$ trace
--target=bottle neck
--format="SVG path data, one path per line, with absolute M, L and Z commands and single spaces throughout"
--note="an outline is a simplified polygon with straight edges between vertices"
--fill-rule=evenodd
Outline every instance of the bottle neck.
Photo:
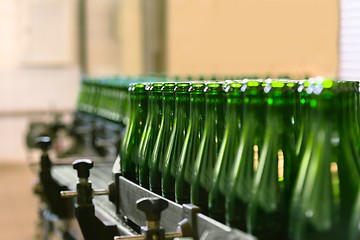
M 266 117 L 265 111 L 266 107 L 264 101 L 260 99 L 252 99 L 252 101 L 248 101 L 244 103 L 243 114 L 243 121 L 242 121 L 244 125 L 247 125 L 248 130 L 247 130 L 252 137 L 253 139 L 248 141 L 252 141 L 255 144 L 260 145 L 258 144 L 262 144 L 263 139 L 262 139 L 265 131 L 266 125 L 265 117 Z
M 340 132 L 339 125 L 340 114 L 338 101 L 334 98 L 322 98 L 322 96 L 311 96 L 309 100 L 309 111 L 308 115 L 309 125 L 308 127 L 315 133 L 322 132 L 328 132 L 328 134 L 333 134 L 332 138 L 337 137 Z
M 355 97 L 354 93 L 349 91 L 345 92 L 342 93 L 340 97 L 342 114 L 342 124 L 346 124 L 347 128 L 354 128 L 357 120 L 356 117 Z
M 244 111 L 245 117 L 246 119 L 246 114 L 254 114 L 258 116 L 259 117 L 264 117 L 261 119 L 264 119 L 265 115 L 264 111 L 266 107 L 266 101 L 264 97 L 262 96 L 249 96 L 245 95 L 243 106 L 244 106 Z
M 225 111 L 224 103 L 224 99 L 222 95 L 220 94 L 209 94 L 211 95 L 206 95 L 206 110 L 205 114 L 206 122 L 211 126 L 218 125 L 221 127 L 223 127 Z
M 175 103 L 174 93 L 164 93 L 163 96 L 162 116 L 163 121 L 168 121 L 173 122 L 174 119 Z
M 300 95 L 299 100 L 298 107 L 298 111 L 297 109 L 298 114 L 297 119 L 302 122 L 309 122 L 307 118 L 308 118 L 309 110 L 310 109 L 309 96 L 306 92 L 303 92 L 298 95 Z
M 340 101 L 337 100 L 337 97 L 333 98 L 323 98 L 320 96 L 316 97 L 309 100 L 310 106 L 311 118 L 314 119 L 316 114 L 316 117 L 320 120 L 330 121 L 337 122 L 340 114 Z
M 200 122 L 204 117 L 205 113 L 205 97 L 203 93 L 190 93 L 190 121 L 196 122 Z
M 179 121 L 179 119 L 185 119 L 187 120 L 189 116 L 189 110 L 190 100 L 189 93 L 185 92 L 177 92 L 179 93 L 175 93 L 175 100 L 176 98 L 175 105 L 175 115 L 176 121 Z
M 243 102 L 241 96 L 227 96 L 226 99 L 227 103 L 226 101 L 226 123 L 233 124 L 232 122 L 233 122 L 240 118 L 242 114 L 241 113 L 243 105 Z
M 135 92 L 131 93 L 130 102 L 130 121 L 135 120 L 133 121 L 141 122 L 145 123 L 147 114 L 148 114 L 148 98 L 146 93 L 133 93 Z
M 161 92 L 150 92 L 149 97 L 149 103 L 148 107 L 149 111 L 148 115 L 150 119 L 154 120 L 159 119 L 161 119 L 162 115 L 162 97 Z
M 294 120 L 294 117 L 296 110 L 295 96 L 288 95 L 284 95 L 282 96 L 275 96 L 277 97 L 271 96 L 267 96 L 267 114 L 270 115 L 277 115 L 281 117 L 283 122 L 283 124 L 287 125 L 289 124 L 291 125 Z

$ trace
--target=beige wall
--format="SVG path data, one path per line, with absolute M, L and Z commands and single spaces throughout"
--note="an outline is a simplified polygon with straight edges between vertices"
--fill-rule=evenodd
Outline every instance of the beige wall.
M 120 1 L 116 0 L 92 0 L 90 1 L 86 1 L 86 11 L 87 17 L 86 21 L 87 41 L 87 55 L 88 73 L 94 75 L 106 75 L 121 74 L 121 46 L 118 31 L 120 29 L 118 25 L 117 19 L 120 9 L 118 6 Z
M 121 44 L 122 72 L 124 74 L 137 75 L 143 73 L 143 46 L 142 42 L 143 38 L 142 31 L 142 24 L 141 13 L 142 9 L 141 0 L 119 0 L 119 9 L 118 22 L 119 36 Z
M 237 74 L 241 73 L 276 74 L 290 73 L 296 76 L 305 74 L 333 76 L 337 75 L 337 64 L 338 54 L 337 50 L 338 10 L 337 0 L 247 0 L 173 0 L 169 2 L 168 22 L 168 39 L 169 43 L 168 54 L 168 69 L 171 74 L 184 74 L 188 73 L 197 74 Z
M 304 74 L 333 76 L 337 76 L 338 60 L 338 0 L 291 0 L 173 0 L 168 2 L 168 16 L 166 20 L 168 27 L 168 73 L 173 74 L 263 74 L 291 74 L 296 77 Z M 142 0 L 95 0 L 89 3 L 89 12 L 92 17 L 89 21 L 92 29 L 89 34 L 89 65 L 90 73 L 103 73 L 118 72 L 122 74 L 141 74 L 143 70 L 143 57 Z M 113 19 L 112 14 L 116 12 L 117 16 L 113 32 L 107 26 Z M 114 38 L 120 46 L 115 45 Z M 116 7 L 115 11 L 111 6 Z
M 142 47 L 142 24 L 141 13 L 142 9 L 141 0 L 93 0 L 87 2 L 87 38 L 88 44 L 87 48 L 88 54 L 88 68 L 89 74 L 102 75 L 111 75 L 116 74 L 135 75 L 142 74 L 143 70 Z

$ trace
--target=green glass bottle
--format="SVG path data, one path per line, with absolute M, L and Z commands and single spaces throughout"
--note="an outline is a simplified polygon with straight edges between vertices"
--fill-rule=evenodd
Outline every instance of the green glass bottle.
M 189 114 L 190 96 L 188 91 L 190 87 L 190 83 L 186 83 L 182 82 L 177 84 L 175 88 L 175 116 L 174 123 L 172 131 L 171 136 L 168 143 L 168 147 L 166 151 L 164 162 L 164 170 L 162 176 L 162 196 L 166 198 L 171 200 L 175 200 L 175 181 L 178 168 L 179 164 L 179 160 L 183 144 L 184 144 L 186 134 L 188 125 Z
M 312 93 L 309 98 L 311 108 L 309 112 L 311 123 L 311 127 L 308 131 L 306 150 L 301 160 L 301 164 L 298 178 L 294 190 L 292 201 L 290 220 L 290 237 L 294 239 L 329 239 L 336 234 L 334 218 L 339 213 L 337 207 L 334 203 L 333 187 L 338 181 L 337 170 L 334 174 L 334 177 L 331 176 L 331 163 L 335 154 L 331 142 L 331 138 L 334 122 L 325 120 L 326 118 L 330 117 L 331 109 L 330 105 L 334 103 L 326 100 L 326 96 L 332 97 L 332 93 L 330 90 L 328 95 L 324 93 L 318 97 L 314 92 L 315 88 L 319 89 L 321 94 L 321 83 L 313 83 L 307 90 L 308 93 Z M 337 194 L 336 198 L 339 198 L 337 189 Z
M 137 173 L 138 157 L 138 153 L 141 139 L 145 125 L 146 115 L 147 117 L 148 98 L 147 85 L 143 83 L 136 83 L 130 85 L 129 89 L 130 99 L 130 108 L 129 123 L 127 126 L 125 135 L 121 145 L 119 156 L 120 156 L 120 170 L 122 175 L 133 182 L 138 183 Z
M 360 120 L 359 116 L 360 108 L 360 80 L 353 81 L 354 91 L 353 95 L 354 99 L 353 106 L 353 111 L 354 119 L 355 119 L 354 123 L 357 128 L 357 135 L 359 135 L 360 137 Z
M 346 122 L 347 127 L 345 127 L 352 136 L 349 140 L 350 145 L 354 154 L 359 154 L 359 138 L 357 137 L 359 133 L 359 121 L 358 117 L 359 109 L 359 92 L 360 86 L 359 81 L 352 81 L 348 84 L 351 85 L 352 91 L 348 91 L 348 108 L 346 105 L 341 108 L 345 110 L 344 118 L 349 120 L 347 121 L 343 121 L 344 123 Z M 356 197 L 353 204 L 350 203 L 347 205 L 350 209 L 345 210 L 343 216 L 348 217 L 349 223 L 349 228 L 348 226 L 349 232 L 348 239 L 352 240 L 356 240 L 360 239 L 360 188 L 358 188 Z M 350 214 L 346 216 L 347 210 L 350 211 Z M 347 102 L 345 101 L 342 103 L 344 104 Z M 360 159 L 358 155 L 357 159 Z M 360 163 L 358 160 L 357 164 Z
M 224 121 L 225 111 L 225 105 L 222 86 L 223 82 L 207 82 L 204 90 L 206 106 L 204 131 L 202 135 L 193 169 L 193 176 L 191 182 L 191 203 L 198 206 L 204 214 L 208 214 L 208 197 L 213 176 L 213 170 L 222 141 L 225 125 Z
M 244 96 L 242 129 L 241 130 L 239 145 L 237 148 L 233 171 L 229 173 L 230 177 L 229 184 L 229 190 L 226 199 L 226 222 L 231 226 L 239 228 L 241 230 L 246 231 L 246 217 L 248 205 L 251 197 L 251 193 L 253 185 L 253 177 L 258 165 L 258 158 L 261 151 L 261 144 L 263 140 L 264 132 L 266 126 L 265 121 L 265 100 L 261 81 L 249 80 L 241 87 L 241 91 L 243 91 Z
M 109 154 L 113 155 L 115 151 L 118 152 L 117 147 L 102 147 L 101 141 L 109 139 L 115 139 L 117 134 L 119 134 L 119 129 L 122 129 L 121 123 L 119 117 L 119 102 L 116 96 L 120 90 L 119 86 L 114 82 L 114 79 L 110 78 L 101 80 L 99 87 L 99 99 L 97 108 L 96 117 L 92 129 L 92 143 L 93 147 L 97 152 L 101 156 L 105 156 Z M 117 146 L 121 145 L 118 141 Z
M 342 108 L 343 112 L 342 116 L 342 120 L 345 124 L 346 127 L 347 125 L 347 130 L 351 135 L 353 139 L 353 143 L 357 145 L 360 143 L 360 141 L 355 139 L 360 139 L 360 127 L 359 122 L 357 116 L 359 109 L 358 96 L 359 98 L 359 81 L 353 81 L 347 80 L 349 81 L 343 81 L 341 85 L 345 89 L 342 93 L 342 98 L 341 96 L 342 104 Z
M 162 91 L 163 83 L 156 82 L 150 84 L 149 95 L 149 99 L 148 112 L 145 127 L 141 139 L 139 149 L 139 168 L 138 177 L 140 186 L 149 189 L 149 170 L 150 160 L 153 148 L 154 148 L 156 139 L 160 129 L 162 114 Z
M 149 163 L 150 167 L 149 178 L 150 187 L 150 191 L 161 195 L 161 178 L 163 171 L 166 151 L 170 138 L 173 126 L 174 120 L 174 110 L 175 106 L 174 89 L 176 85 L 175 83 L 164 83 L 162 90 L 162 116 L 159 130 Z
M 358 125 L 356 123 L 356 118 L 354 109 L 355 101 L 355 95 L 358 90 L 357 87 L 357 82 L 353 81 L 338 81 L 334 86 L 335 90 L 339 92 L 338 97 L 334 100 L 339 103 L 340 112 L 339 117 L 339 123 L 333 135 L 332 142 L 335 140 L 334 136 L 340 135 L 340 142 L 337 151 L 337 159 L 341 202 L 340 207 L 340 216 L 341 222 L 340 229 L 347 229 L 350 222 L 350 217 L 353 213 L 353 207 L 355 203 L 357 189 L 358 189 L 360 181 L 360 157 Z
M 93 145 L 93 136 L 92 131 L 94 127 L 95 120 L 98 118 L 97 113 L 98 104 L 99 96 L 99 91 L 101 87 L 99 80 L 85 75 L 82 79 L 80 93 L 78 99 L 77 107 L 77 111 L 75 114 L 72 128 L 69 131 L 70 135 L 75 138 L 75 144 L 69 149 L 67 151 L 59 152 L 58 155 L 62 157 L 66 157 L 66 156 L 81 152 L 89 156 L 93 156 L 97 154 L 94 150 Z
M 92 131 L 97 127 L 96 125 L 102 117 L 99 114 L 101 107 L 102 109 L 101 103 L 102 99 L 106 98 L 102 92 L 105 87 L 103 82 L 100 78 L 90 82 L 89 102 L 85 118 L 82 118 L 83 120 L 86 119 L 85 121 L 87 126 L 88 126 L 87 133 L 84 135 L 85 139 L 84 148 L 85 148 L 87 152 L 91 153 L 93 152 L 94 140 L 94 134 Z
M 295 112 L 294 116 L 295 130 L 296 131 L 295 135 L 298 141 L 300 133 L 302 130 L 302 125 L 304 121 L 304 114 L 302 113 L 304 104 L 302 98 L 302 92 L 303 92 L 305 88 L 304 83 L 307 81 L 303 80 L 296 80 L 297 84 L 297 90 L 295 93 Z
M 189 90 L 190 94 L 190 113 L 188 127 L 183 147 L 182 148 L 179 161 L 178 171 L 176 176 L 175 189 L 175 198 L 176 202 L 182 204 L 186 203 L 190 203 L 190 188 L 192 180 L 193 174 L 193 170 L 198 150 L 203 132 L 204 125 L 205 103 L 205 97 L 204 93 L 205 85 L 204 83 L 197 82 L 193 82 Z
M 100 92 L 102 85 L 102 84 L 101 80 L 97 79 L 95 81 L 91 81 L 90 85 L 89 98 L 89 104 L 87 109 L 87 113 L 93 117 L 97 115 L 99 104 L 100 96 Z
M 95 126 L 97 127 L 93 129 L 97 132 L 93 132 L 94 140 L 94 147 L 101 156 L 107 156 L 111 159 L 114 156 L 119 155 L 121 143 L 124 137 L 126 125 L 124 121 L 125 115 L 128 119 L 128 110 L 123 107 L 129 103 L 128 94 L 129 82 L 118 78 L 112 77 L 103 81 L 106 88 L 106 101 L 104 101 L 102 105 L 103 113 L 102 118 L 97 120 Z M 110 145 L 106 143 L 115 143 Z
M 342 112 L 346 106 L 342 105 L 349 101 L 344 100 L 343 90 L 345 92 L 347 86 L 336 81 L 324 79 L 318 79 L 308 88 L 310 107 L 309 111 L 311 123 L 306 143 L 306 151 L 302 158 L 298 176 L 295 184 L 294 191 L 291 201 L 289 235 L 290 239 L 348 239 L 348 231 L 349 219 L 359 185 L 359 180 L 358 157 L 351 148 L 351 137 L 346 129 L 347 121 L 340 117 Z
M 101 80 L 99 83 L 100 88 L 99 89 L 99 98 L 96 115 L 103 119 L 111 119 L 111 108 L 112 102 L 110 101 L 112 93 L 112 86 L 110 82 L 106 80 Z
M 230 178 L 228 174 L 232 171 L 236 155 L 236 151 L 239 144 L 241 129 L 242 106 L 243 102 L 243 95 L 240 89 L 244 83 L 240 82 L 230 82 L 224 86 L 225 98 L 227 102 L 226 107 L 226 113 L 225 122 L 226 122 L 224 135 L 222 138 L 222 142 L 214 169 L 210 192 L 209 195 L 209 216 L 221 222 L 225 223 L 225 199 L 228 192 Z
M 97 92 L 99 91 L 100 81 L 89 77 L 83 77 L 82 81 L 81 86 L 80 94 L 78 100 L 78 111 L 84 114 L 90 115 L 95 113 L 95 108 L 97 104 L 97 96 L 98 98 Z
M 120 125 L 122 125 L 122 118 L 124 109 L 122 109 L 122 104 L 124 100 L 121 98 L 123 93 L 121 82 L 119 82 L 117 78 L 112 78 L 110 81 L 111 91 L 110 89 L 108 101 L 109 101 L 109 120 Z
M 311 120 L 310 117 L 311 117 L 310 112 L 311 111 L 310 104 L 309 94 L 311 94 L 312 88 L 313 79 L 309 80 L 302 80 L 298 82 L 297 96 L 296 105 L 297 105 L 296 110 L 296 114 L 295 119 L 296 121 L 297 131 L 296 138 L 297 136 L 295 152 L 296 150 L 296 157 L 300 163 L 300 161 L 305 153 Z
M 288 227 L 289 202 L 297 172 L 297 166 L 295 156 L 295 126 L 292 120 L 295 113 L 295 95 L 296 87 L 293 82 L 282 80 L 267 80 L 263 86 L 267 102 L 267 110 L 266 115 L 267 123 L 261 151 L 259 158 L 259 163 L 254 180 L 252 194 L 247 213 L 247 231 L 260 239 L 286 239 Z
M 108 117 L 109 115 L 108 119 L 113 122 L 121 124 L 120 123 L 120 100 L 118 97 L 121 91 L 121 89 L 120 87 L 115 80 L 116 79 L 112 79 L 110 82 L 110 88 L 108 100 L 109 104 L 108 112 L 109 110 Z
M 80 87 L 79 95 L 77 101 L 77 111 L 80 112 L 86 112 L 87 104 L 88 97 L 90 89 L 90 81 L 87 76 L 83 76 L 81 80 Z
M 119 118 L 121 123 L 124 127 L 128 125 L 129 121 L 130 111 L 130 97 L 128 91 L 128 87 L 131 82 L 130 79 L 124 78 L 126 79 L 119 79 L 120 91 L 118 96 L 119 106 L 119 111 L 120 115 Z
M 349 232 L 348 239 L 351 240 L 359 240 L 360 238 L 360 227 L 359 229 L 360 223 L 360 187 L 357 192 L 357 195 L 355 199 L 354 205 L 352 209 L 352 213 L 350 216 L 350 221 L 348 231 Z

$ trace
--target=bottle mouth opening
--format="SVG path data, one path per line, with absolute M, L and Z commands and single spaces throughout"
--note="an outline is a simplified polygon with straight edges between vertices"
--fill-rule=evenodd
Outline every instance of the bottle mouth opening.
M 146 85 L 141 83 L 137 83 L 137 84 L 132 85 L 129 87 L 141 88 L 145 88 Z
M 249 87 L 256 87 L 260 86 L 260 82 L 256 81 L 249 81 L 245 84 Z
M 205 86 L 205 84 L 203 83 L 195 83 L 191 85 L 193 88 L 200 88 Z
M 243 84 L 238 82 L 234 82 L 228 85 L 231 87 L 234 88 L 240 88 L 244 85 Z
M 209 88 L 218 88 L 222 86 L 222 84 L 220 83 L 210 83 L 206 84 L 206 87 Z
M 175 82 L 170 82 L 172 83 L 164 83 L 163 86 L 166 87 L 173 87 L 177 85 Z
M 188 82 L 183 83 L 185 82 L 181 83 L 177 83 L 176 86 L 179 87 L 189 87 L 190 85 L 190 83 Z
M 151 83 L 151 86 L 154 87 L 161 87 L 165 84 L 163 83 Z

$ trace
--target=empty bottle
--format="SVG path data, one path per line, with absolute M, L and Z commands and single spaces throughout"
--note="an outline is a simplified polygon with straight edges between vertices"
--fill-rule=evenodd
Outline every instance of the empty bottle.
M 156 141 L 154 146 L 149 164 L 150 165 L 149 176 L 150 190 L 153 192 L 161 195 L 161 178 L 163 171 L 166 151 L 170 138 L 173 126 L 174 120 L 174 112 L 175 102 L 174 93 L 175 83 L 164 83 L 162 90 L 162 116 L 159 131 L 157 135 Z
M 191 203 L 198 206 L 204 214 L 208 214 L 208 197 L 213 176 L 213 170 L 218 154 L 222 141 L 225 123 L 224 124 L 225 109 L 225 105 L 222 86 L 223 82 L 208 82 L 204 90 L 206 106 L 204 131 L 202 135 L 200 144 L 197 153 L 196 160 L 193 167 L 193 176 L 191 182 Z
M 147 113 L 148 105 L 147 107 L 148 101 L 147 84 L 141 83 L 136 83 L 129 86 L 130 102 L 130 108 L 129 123 L 127 126 L 125 136 L 122 142 L 120 152 L 120 164 L 121 174 L 128 179 L 136 183 L 138 183 L 137 173 L 138 169 L 138 155 L 141 138 L 144 130 Z
M 175 117 L 172 131 L 171 136 L 167 145 L 168 145 L 165 156 L 164 163 L 164 170 L 162 176 L 162 195 L 166 198 L 171 200 L 175 200 L 175 181 L 178 168 L 179 164 L 179 160 L 182 148 L 184 143 L 188 125 L 189 118 L 189 114 L 190 96 L 188 91 L 190 87 L 190 83 L 177 83 L 175 90 Z
M 337 81 L 318 79 L 308 87 L 309 101 L 310 107 L 309 112 L 311 122 L 306 143 L 306 149 L 305 153 L 302 157 L 298 176 L 295 184 L 294 191 L 291 201 L 289 235 L 291 239 L 348 239 L 348 230 L 349 220 L 359 184 L 359 173 L 357 152 L 352 151 L 349 133 L 346 129 L 347 122 L 343 120 L 340 113 L 345 106 L 342 106 L 344 96 L 342 92 L 346 90 L 342 84 Z
M 192 180 L 195 161 L 203 132 L 204 125 L 205 103 L 205 97 L 204 92 L 205 84 L 198 82 L 193 82 L 189 90 L 190 94 L 190 113 L 188 127 L 185 139 L 184 144 L 181 151 L 175 185 L 175 198 L 176 202 L 181 204 L 186 203 L 190 203 L 190 188 Z
M 356 199 L 355 197 L 354 205 L 352 208 L 352 213 L 349 217 L 350 222 L 349 225 L 348 231 L 349 231 L 348 239 L 351 240 L 359 240 L 360 238 L 360 227 L 359 229 L 360 221 L 360 189 L 358 189 Z M 344 229 L 345 231 L 348 229 Z
M 98 98 L 98 92 L 100 83 L 99 80 L 96 80 L 88 77 L 84 77 L 81 82 L 81 87 L 79 96 L 77 106 L 79 112 L 91 115 L 96 113 L 96 110 Z
M 225 199 L 229 189 L 230 172 L 232 171 L 236 155 L 236 151 L 239 144 L 241 129 L 241 124 L 243 97 L 241 90 L 240 90 L 243 84 L 242 82 L 230 82 L 224 86 L 225 97 L 227 104 L 226 103 L 225 131 L 222 138 L 222 142 L 215 165 L 213 174 L 213 178 L 211 181 L 211 189 L 209 195 L 209 216 L 221 222 L 225 223 Z
M 139 168 L 138 177 L 140 186 L 149 189 L 149 168 L 150 160 L 153 148 L 154 148 L 157 135 L 158 135 L 161 123 L 162 113 L 162 91 L 163 83 L 151 83 L 149 91 L 148 112 L 145 126 L 144 130 L 142 134 L 138 155 L 139 161 L 138 160 Z
M 293 187 L 297 172 L 297 166 L 295 156 L 295 128 L 293 120 L 295 112 L 295 94 L 296 88 L 295 83 L 283 80 L 267 80 L 263 85 L 267 106 L 266 116 L 267 122 L 261 151 L 259 157 L 259 164 L 255 176 L 253 185 L 252 194 L 247 213 L 247 231 L 260 239 L 287 239 L 289 204 Z
M 239 228 L 241 230 L 246 231 L 246 216 L 249 202 L 250 202 L 253 185 L 253 177 L 258 165 L 258 158 L 261 151 L 261 144 L 263 140 L 264 132 L 266 127 L 265 122 L 265 100 L 262 89 L 262 81 L 249 80 L 240 88 L 244 95 L 243 114 L 243 118 L 239 144 L 236 151 L 237 151 L 233 170 L 230 174 L 229 191 L 226 197 L 226 222 L 231 226 Z
M 356 117 L 356 96 L 358 93 L 358 81 L 338 81 L 334 84 L 334 90 L 339 92 L 335 102 L 338 102 L 338 108 L 334 107 L 335 112 L 339 112 L 339 122 L 337 129 L 340 141 L 337 150 L 337 158 L 339 182 L 340 194 L 340 221 L 341 221 L 339 234 L 348 238 L 348 235 L 342 234 L 342 229 L 348 229 L 349 227 L 351 216 L 353 213 L 354 204 L 356 204 L 357 190 L 359 189 L 360 177 L 360 156 L 358 128 Z M 332 140 L 333 142 L 336 138 L 336 134 L 334 134 Z

